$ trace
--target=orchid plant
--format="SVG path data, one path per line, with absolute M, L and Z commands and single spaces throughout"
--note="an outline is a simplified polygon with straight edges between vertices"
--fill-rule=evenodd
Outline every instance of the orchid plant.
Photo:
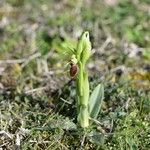
M 101 106 L 102 101 L 104 96 L 104 88 L 102 84 L 98 84 L 95 88 L 92 93 L 90 91 L 89 87 L 88 72 L 86 68 L 87 63 L 92 54 L 91 47 L 91 43 L 89 37 L 89 32 L 85 31 L 81 36 L 77 44 L 76 48 L 72 49 L 71 47 L 70 50 L 70 51 L 72 51 L 70 58 L 71 57 L 70 65 L 71 65 L 70 71 L 70 75 L 72 79 L 76 80 L 76 93 L 77 113 L 77 120 L 79 124 L 82 128 L 87 128 L 90 124 L 89 119 L 90 121 L 90 118 L 96 119 L 99 113 Z M 65 49 L 69 49 L 68 47 Z

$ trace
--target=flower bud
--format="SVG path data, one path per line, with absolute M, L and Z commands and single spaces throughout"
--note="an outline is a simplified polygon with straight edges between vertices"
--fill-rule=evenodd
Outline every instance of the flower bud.
M 85 65 L 86 62 L 89 58 L 91 54 L 91 44 L 89 38 L 89 31 L 88 33 L 87 31 L 83 33 L 77 45 L 77 50 L 76 57 L 77 55 L 77 60 L 79 61 L 83 60 L 82 61 Z
M 84 66 L 90 57 L 91 55 L 91 43 L 89 38 L 89 34 L 90 33 L 86 32 L 84 34 L 84 43 L 83 41 L 84 45 L 83 50 L 81 56 L 81 61 L 83 65 Z

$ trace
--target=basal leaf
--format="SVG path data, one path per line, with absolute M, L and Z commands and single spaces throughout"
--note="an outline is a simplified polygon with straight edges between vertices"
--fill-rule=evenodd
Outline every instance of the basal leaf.
M 92 93 L 89 100 L 89 110 L 90 116 L 91 118 L 95 118 L 96 119 L 100 110 L 103 98 L 104 98 L 104 86 L 101 84 L 99 84 L 99 86 L 98 84 Z

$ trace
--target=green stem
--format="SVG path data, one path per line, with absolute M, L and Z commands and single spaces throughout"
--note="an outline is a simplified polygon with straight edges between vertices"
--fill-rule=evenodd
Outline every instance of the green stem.
M 77 103 L 78 107 L 77 105 L 78 109 L 78 123 L 79 121 L 80 126 L 84 128 L 89 126 L 89 114 L 88 109 L 89 93 L 89 86 L 88 75 L 83 68 L 85 68 L 81 62 L 79 62 L 79 74 L 77 80 L 77 93 L 78 97 L 77 101 L 78 101 Z

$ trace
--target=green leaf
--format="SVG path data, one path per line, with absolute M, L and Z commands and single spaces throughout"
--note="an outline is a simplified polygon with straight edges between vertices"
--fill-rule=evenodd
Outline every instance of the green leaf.
M 87 107 L 83 105 L 82 106 L 81 104 L 80 109 L 77 120 L 78 120 L 79 123 L 82 128 L 85 128 L 89 126 L 89 120 L 88 107 Z
M 105 138 L 104 134 L 103 134 L 99 132 L 94 131 L 90 132 L 87 136 L 87 137 L 91 143 L 93 143 L 97 145 L 103 145 L 105 141 Z
M 100 110 L 103 98 L 104 98 L 104 88 L 103 84 L 100 84 L 96 86 L 96 87 L 92 93 L 89 100 L 89 109 L 90 117 L 96 119 Z
M 84 87 L 83 90 L 83 101 L 82 99 L 81 104 L 86 106 L 87 107 L 88 107 L 89 95 L 89 86 L 88 73 L 86 72 L 83 73 L 84 80 L 83 87 Z

